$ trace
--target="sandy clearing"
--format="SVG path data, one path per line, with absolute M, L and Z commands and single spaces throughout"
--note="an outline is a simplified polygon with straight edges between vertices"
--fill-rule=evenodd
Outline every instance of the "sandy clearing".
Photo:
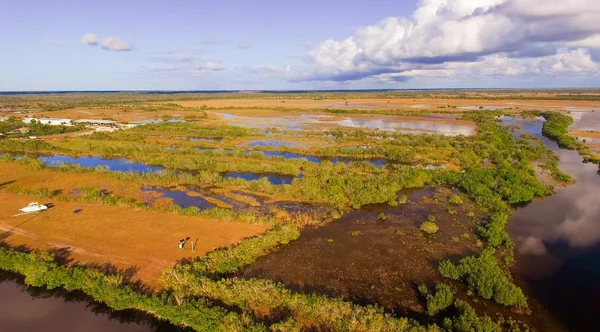
M 51 203 L 56 205 L 48 210 L 38 214 L 13 217 L 19 209 L 35 199 L 26 196 L 0 192 L 0 229 L 5 235 L 4 241 L 12 246 L 25 245 L 42 250 L 62 248 L 70 248 L 72 257 L 76 262 L 87 263 L 111 263 L 120 268 L 138 267 L 138 271 L 134 277 L 156 288 L 160 287 L 159 279 L 163 270 L 175 264 L 178 260 L 202 255 L 214 249 L 235 244 L 245 238 L 260 234 L 266 230 L 266 226 L 219 221 L 202 217 L 188 217 L 151 211 L 137 210 L 124 207 L 73 203 L 45 200 L 39 203 Z M 178 248 L 178 240 L 187 237 L 199 240 L 194 253 L 190 249 L 189 242 L 186 249 L 181 252 Z M 77 214 L 72 213 L 76 209 L 83 209 Z

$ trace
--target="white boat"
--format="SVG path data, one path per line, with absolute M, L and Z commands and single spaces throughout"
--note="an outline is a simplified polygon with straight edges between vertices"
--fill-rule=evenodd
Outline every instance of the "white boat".
M 39 204 L 38 202 L 32 202 L 27 206 L 19 210 L 25 213 L 34 213 L 49 209 L 47 208 L 49 207 L 43 204 Z

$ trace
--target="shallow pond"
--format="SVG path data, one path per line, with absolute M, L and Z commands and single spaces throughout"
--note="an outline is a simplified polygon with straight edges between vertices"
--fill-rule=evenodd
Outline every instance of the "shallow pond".
M 64 163 L 75 165 L 79 165 L 86 168 L 94 168 L 100 166 L 108 167 L 109 170 L 114 171 L 127 172 L 132 171 L 136 173 L 144 173 L 157 172 L 165 169 L 161 167 L 151 166 L 141 163 L 136 163 L 126 159 L 107 159 L 96 156 L 86 157 L 87 156 L 79 157 L 75 157 L 59 155 L 55 155 L 51 156 L 42 156 L 37 158 L 43 162 L 48 166 L 59 166 Z
M 570 128 L 571 129 L 595 131 L 600 131 L 600 110 L 597 112 L 591 112 L 575 111 L 569 112 L 574 121 Z
M 560 157 L 559 168 L 573 177 L 578 182 L 563 188 L 557 188 L 555 195 L 542 199 L 537 199 L 523 208 L 515 210 L 509 222 L 507 229 L 516 245 L 517 261 L 513 274 L 528 296 L 542 303 L 551 314 L 557 318 L 571 330 L 596 330 L 598 326 L 597 319 L 600 309 L 600 208 L 598 192 L 600 188 L 600 178 L 597 165 L 583 163 L 577 151 L 561 150 L 556 143 L 542 136 L 541 132 L 543 120 L 522 126 L 526 131 L 540 138 L 545 145 Z
M 436 133 L 448 136 L 452 136 L 463 135 L 468 136 L 474 134 L 474 127 L 469 125 L 465 125 L 448 122 L 416 121 L 394 121 L 387 118 L 377 119 L 369 119 L 347 118 L 346 119 L 334 121 L 319 121 L 316 123 L 324 123 L 335 124 L 342 127 L 346 127 L 372 129 L 410 134 L 429 134 Z
M 0 326 L 2 331 L 72 331 L 100 332 L 109 331 L 121 332 L 152 331 L 184 331 L 184 329 L 176 327 L 165 322 L 160 322 L 148 316 L 134 310 L 115 311 L 101 304 L 94 302 L 89 298 L 78 292 L 67 292 L 63 290 L 48 290 L 41 288 L 24 286 L 16 275 L 0 271 Z
M 221 119 L 226 120 L 232 125 L 265 129 L 273 127 L 290 130 L 299 130 L 324 129 L 330 126 L 348 127 L 357 128 L 374 129 L 412 134 L 431 134 L 436 133 L 449 136 L 464 135 L 475 135 L 475 126 L 471 125 L 448 122 L 419 120 L 409 121 L 391 116 L 383 116 L 371 118 L 345 117 L 326 115 L 307 114 L 278 117 L 250 117 L 219 113 L 218 115 Z

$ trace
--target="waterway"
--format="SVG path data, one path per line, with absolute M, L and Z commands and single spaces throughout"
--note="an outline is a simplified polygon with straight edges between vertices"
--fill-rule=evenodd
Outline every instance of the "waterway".
M 132 310 L 115 311 L 102 304 L 95 302 L 80 292 L 68 292 L 60 289 L 56 290 L 48 290 L 44 288 L 30 287 L 23 284 L 19 276 L 11 273 L 0 271 L 0 331 L 8 332 L 19 331 L 35 331 L 54 332 L 71 331 L 102 332 L 106 331 L 117 332 L 175 331 L 186 331 L 183 329 L 155 319 L 138 311 Z
M 522 126 L 529 133 L 537 137 L 560 157 L 559 168 L 577 180 L 574 184 L 556 189 L 555 195 L 542 199 L 537 199 L 526 206 L 515 210 L 508 224 L 508 231 L 516 245 L 517 261 L 513 273 L 527 295 L 542 303 L 551 314 L 557 318 L 570 330 L 585 331 L 597 330 L 599 325 L 597 318 L 600 313 L 600 208 L 598 192 L 600 188 L 600 178 L 597 165 L 582 163 L 583 159 L 577 152 L 559 148 L 556 143 L 541 135 L 543 120 Z

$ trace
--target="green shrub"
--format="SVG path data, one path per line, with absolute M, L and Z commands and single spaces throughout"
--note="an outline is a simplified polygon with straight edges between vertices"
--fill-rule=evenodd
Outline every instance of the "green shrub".
M 479 257 L 470 256 L 462 259 L 456 267 L 449 261 L 442 262 L 437 270 L 445 277 L 453 279 L 461 278 L 484 298 L 487 299 L 493 298 L 495 302 L 508 306 L 527 307 L 526 299 L 522 291 L 518 286 L 514 285 L 510 279 L 509 274 L 501 269 L 494 254 L 495 252 L 493 248 L 489 247 L 483 250 Z
M 436 224 L 432 222 L 427 221 L 423 223 L 422 223 L 420 227 L 420 230 L 428 234 L 434 234 L 438 232 L 439 228 Z
M 427 294 L 427 315 L 433 316 L 450 306 L 453 302 L 454 293 L 450 286 L 444 283 L 436 284 L 436 289 L 435 294 Z
M 452 195 L 449 199 L 449 203 L 456 205 L 460 205 L 463 204 L 463 201 L 461 197 L 457 195 Z
M 459 272 L 455 265 L 453 264 L 449 261 L 444 261 L 439 264 L 438 268 L 438 272 L 444 277 L 454 280 L 459 280 L 460 276 Z
M 448 318 L 444 319 L 444 328 L 448 331 L 461 331 L 468 332 L 466 331 L 497 332 L 501 332 L 503 329 L 488 316 L 479 317 L 474 309 L 466 302 L 457 299 L 454 304 L 457 310 L 457 315 L 452 319 Z

